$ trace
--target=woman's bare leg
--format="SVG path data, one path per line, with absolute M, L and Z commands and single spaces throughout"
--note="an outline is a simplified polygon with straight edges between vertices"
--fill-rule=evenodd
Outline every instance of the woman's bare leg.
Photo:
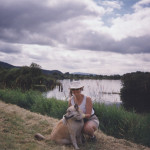
M 83 133 L 84 133 L 90 136 L 91 137 L 95 136 L 94 135 L 94 133 L 97 129 L 97 126 L 94 122 L 90 121 L 89 121 L 85 123 L 83 129 Z

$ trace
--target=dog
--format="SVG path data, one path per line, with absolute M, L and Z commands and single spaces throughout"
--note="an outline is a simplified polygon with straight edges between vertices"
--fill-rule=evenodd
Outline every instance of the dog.
M 82 145 L 82 131 L 84 124 L 83 118 L 83 114 L 79 109 L 78 105 L 76 103 L 74 106 L 70 106 L 67 110 L 67 112 L 63 117 L 54 128 L 51 133 L 50 138 L 52 140 L 56 142 L 56 143 L 63 144 L 74 144 L 72 145 L 76 148 L 74 149 L 79 149 L 77 143 L 81 143 Z

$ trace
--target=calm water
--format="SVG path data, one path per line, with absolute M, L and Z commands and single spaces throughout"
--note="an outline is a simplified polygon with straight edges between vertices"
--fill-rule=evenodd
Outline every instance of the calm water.
M 101 102 L 106 103 L 119 103 L 121 102 L 119 93 L 122 86 L 120 80 L 80 80 L 81 84 L 85 85 L 84 86 L 84 90 L 81 92 L 84 94 L 91 97 L 93 101 Z M 58 99 L 65 100 L 67 100 L 69 96 L 69 86 L 71 81 L 69 80 L 60 80 L 60 83 L 61 81 L 63 88 L 63 92 L 59 91 L 59 87 L 58 86 L 53 90 L 46 93 L 46 96 L 49 98 L 54 97 Z

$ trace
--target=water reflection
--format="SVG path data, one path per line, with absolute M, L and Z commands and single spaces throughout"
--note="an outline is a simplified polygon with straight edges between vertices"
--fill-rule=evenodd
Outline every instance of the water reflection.
M 84 94 L 91 97 L 93 101 L 107 103 L 119 103 L 121 102 L 120 97 L 120 90 L 122 86 L 120 80 L 80 80 L 81 84 L 85 85 L 84 86 L 84 90 L 81 92 Z M 48 98 L 54 97 L 58 99 L 65 100 L 67 100 L 69 97 L 69 86 L 71 81 L 69 80 L 60 80 L 61 84 L 62 82 L 62 87 L 58 86 L 51 91 L 47 92 L 47 94 L 46 94 Z

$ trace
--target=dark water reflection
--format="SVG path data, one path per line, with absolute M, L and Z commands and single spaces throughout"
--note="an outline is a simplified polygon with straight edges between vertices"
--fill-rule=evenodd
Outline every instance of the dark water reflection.
M 105 104 L 114 103 L 121 103 L 120 96 L 120 90 L 122 86 L 120 80 L 80 80 L 81 84 L 85 85 L 84 86 L 84 90 L 81 92 L 84 94 L 91 97 L 93 101 L 107 103 Z M 47 97 L 49 98 L 54 97 L 58 99 L 65 100 L 67 100 L 69 97 L 69 86 L 71 81 L 69 80 L 60 80 L 61 84 L 62 82 L 62 87 L 58 86 L 55 87 L 52 91 L 48 91 L 46 94 Z

